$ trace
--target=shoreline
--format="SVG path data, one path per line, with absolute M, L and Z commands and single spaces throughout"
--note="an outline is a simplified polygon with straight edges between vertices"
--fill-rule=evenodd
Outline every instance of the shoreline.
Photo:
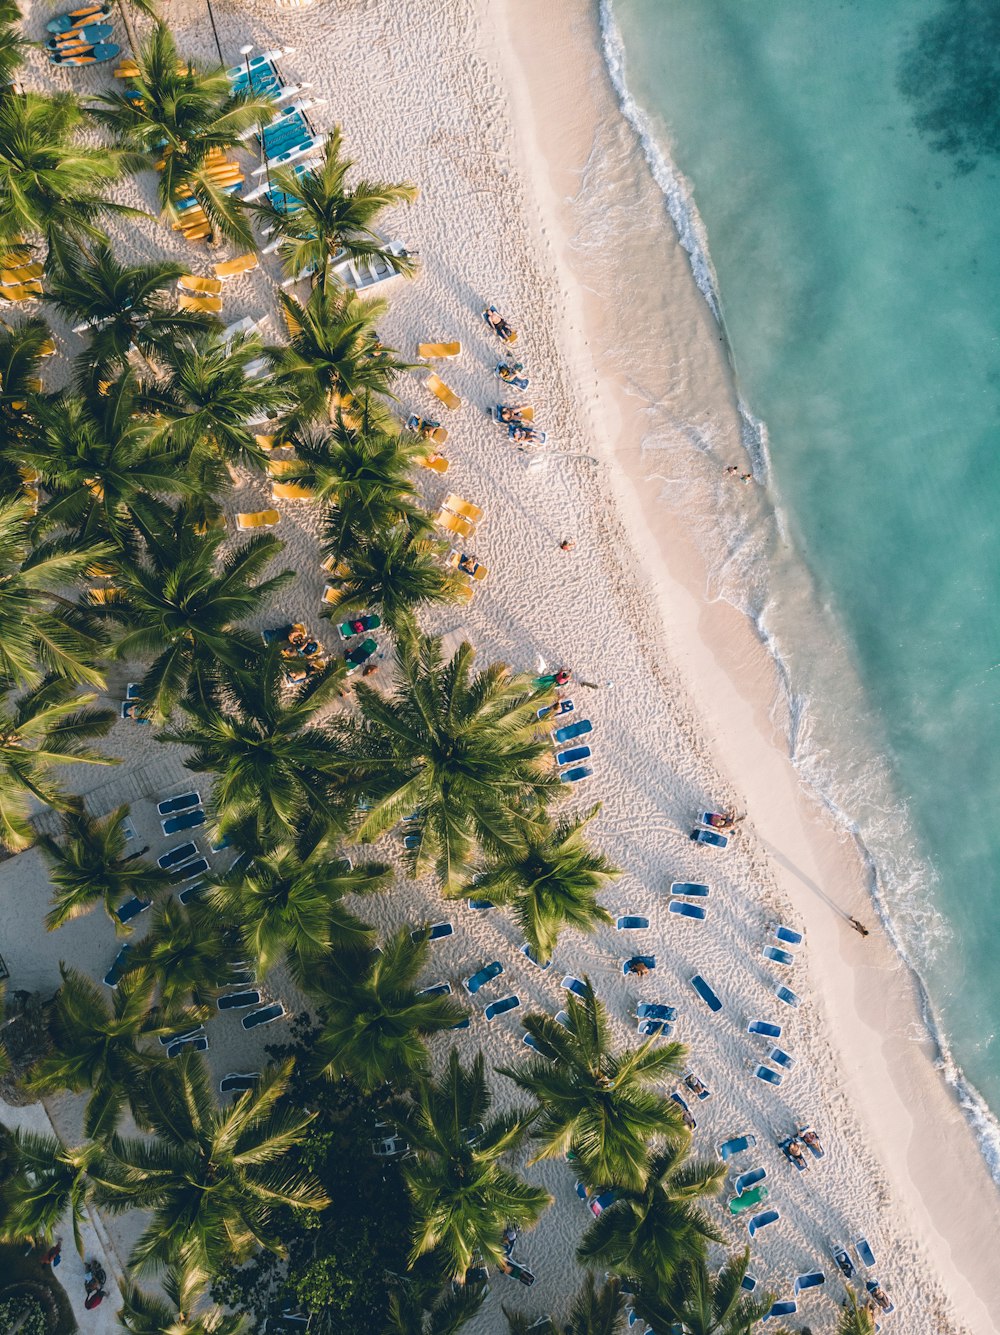
M 745 802 L 755 833 L 770 857 L 777 879 L 810 928 L 810 967 L 826 1005 L 828 1034 L 837 1046 L 851 1100 L 861 1112 L 877 1156 L 891 1179 L 894 1195 L 935 1255 L 936 1264 L 961 1318 L 986 1335 L 1000 1312 L 1000 1290 L 987 1240 L 1000 1226 L 1000 1196 L 972 1124 L 976 1109 L 962 1109 L 963 1090 L 945 1070 L 951 1060 L 938 1034 L 927 988 L 891 932 L 860 941 L 843 922 L 847 914 L 876 909 L 883 929 L 885 908 L 877 891 L 877 869 L 862 841 L 837 825 L 790 763 L 787 738 L 771 719 L 782 694 L 777 665 L 750 618 L 723 601 L 707 602 L 708 570 L 695 542 L 669 522 L 672 512 L 648 486 L 652 466 L 642 447 L 642 423 L 631 413 L 639 441 L 628 437 L 629 388 L 602 373 L 590 352 L 585 319 L 576 338 L 576 357 L 595 375 L 602 403 L 615 402 L 619 431 L 610 451 L 625 480 L 612 475 L 612 486 L 643 554 L 656 548 L 663 565 L 649 580 L 671 639 L 671 654 L 706 730 L 713 756 Z M 566 283 L 574 279 L 567 209 L 556 202 L 551 181 L 571 174 L 561 151 L 575 138 L 564 122 L 571 107 L 577 141 L 607 110 L 607 99 L 638 141 L 640 136 L 619 102 L 595 1 L 585 22 L 576 21 L 570 43 L 559 18 L 540 19 L 525 0 L 507 0 L 509 44 L 524 79 L 520 132 L 530 117 L 532 138 L 544 164 L 540 191 L 548 232 L 562 227 Z M 572 59 L 586 59 L 586 77 L 576 77 L 574 101 L 551 95 L 552 50 L 543 66 L 538 53 L 561 36 L 558 66 L 563 84 L 570 84 Z M 717 323 L 735 411 L 751 426 L 737 392 L 725 327 Z M 711 298 L 690 265 L 690 249 L 675 231 L 674 239 L 689 261 L 687 278 L 715 319 Z M 845 1040 L 865 1030 L 879 1057 L 865 1062 Z M 839 884 L 837 906 L 820 889 L 823 883 Z M 594 49 L 601 53 L 604 79 L 594 78 Z M 953 1182 L 963 1182 L 963 1200 L 956 1203 Z M 845 1024 L 844 998 L 851 997 L 850 1022 Z M 718 701 L 726 701 L 725 718 L 719 718 Z M 911 1038 L 914 1024 L 925 1032 Z

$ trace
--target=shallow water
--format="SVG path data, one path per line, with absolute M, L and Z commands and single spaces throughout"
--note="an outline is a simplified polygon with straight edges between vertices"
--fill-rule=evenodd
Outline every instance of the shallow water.
M 775 496 L 790 542 L 770 540 L 769 598 L 754 610 L 790 673 L 797 762 L 859 833 L 875 859 L 883 901 L 910 956 L 926 980 L 935 1013 L 961 1069 L 994 1109 L 1000 1109 L 1000 1053 L 994 1043 L 1000 1000 L 994 942 L 1000 939 L 1000 900 L 995 892 L 1000 830 L 991 815 L 1000 808 L 1000 521 L 1000 337 L 1000 251 L 995 238 L 1000 182 L 1000 11 L 991 0 L 845 0 L 823 7 L 802 0 L 613 0 L 611 8 L 625 50 L 624 80 L 696 206 L 687 219 L 699 282 L 721 309 L 743 398 L 767 430 L 754 470 Z M 985 1148 L 997 1166 L 993 1128 L 981 1122 Z

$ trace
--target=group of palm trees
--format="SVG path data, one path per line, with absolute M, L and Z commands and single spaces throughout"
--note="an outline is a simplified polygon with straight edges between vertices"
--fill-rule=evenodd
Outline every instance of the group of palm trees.
M 26 1076 L 33 1093 L 88 1092 L 80 1145 L 19 1132 L 0 1207 L 4 1238 L 50 1238 L 68 1213 L 77 1232 L 86 1206 L 152 1212 L 129 1262 L 135 1277 L 161 1273 L 163 1298 L 128 1284 L 122 1321 L 136 1335 L 185 1329 L 230 1335 L 240 1323 L 209 1306 L 189 1316 L 213 1273 L 260 1247 L 281 1249 L 273 1224 L 279 1207 L 316 1213 L 329 1204 L 315 1181 L 288 1163 L 311 1118 L 287 1102 L 288 1065 L 266 1071 L 256 1088 L 220 1109 L 198 1054 L 168 1060 L 158 1039 L 205 1021 L 214 1006 L 227 961 L 252 960 L 258 977 L 287 964 L 319 1017 L 315 1073 L 395 1092 L 394 1115 L 413 1152 L 402 1167 L 415 1218 L 412 1258 L 431 1252 L 463 1290 L 429 1319 L 442 1332 L 480 1301 L 463 1284 L 476 1259 L 502 1265 L 504 1229 L 531 1228 L 550 1200 L 509 1166 L 511 1153 L 530 1141 L 538 1158 L 566 1156 L 588 1188 L 616 1193 L 579 1245 L 582 1263 L 633 1277 L 637 1305 L 660 1330 L 743 1335 L 767 1307 L 739 1289 L 746 1257 L 711 1275 L 705 1248 L 719 1237 L 699 1201 L 720 1189 L 721 1168 L 689 1157 L 689 1135 L 660 1086 L 684 1061 L 676 1043 L 614 1049 L 604 1008 L 592 992 L 570 1001 L 566 1027 L 541 1014 L 527 1017 L 536 1055 L 503 1073 L 532 1101 L 523 1111 L 495 1114 L 482 1055 L 464 1067 L 453 1050 L 441 1076 L 431 1076 L 427 1040 L 465 1019 L 454 999 L 420 990 L 429 943 L 413 923 L 380 940 L 347 901 L 388 889 L 389 865 L 345 857 L 344 844 L 369 845 L 406 818 L 421 838 L 408 855 L 413 875 L 433 874 L 446 898 L 474 893 L 513 913 L 536 960 L 547 961 L 563 928 L 589 932 L 610 920 L 596 896 L 618 871 L 585 840 L 595 810 L 557 822 L 549 810 L 561 792 L 539 716 L 552 690 L 499 664 L 477 671 L 467 643 L 449 659 L 417 623 L 419 609 L 458 599 L 463 585 L 443 560 L 413 472 L 427 448 L 393 414 L 393 385 L 409 364 L 377 337 L 385 303 L 344 292 L 330 270 L 337 257 L 380 255 L 408 273 L 413 261 L 386 253 L 374 226 L 384 208 L 412 199 L 413 187 L 355 178 L 336 131 L 315 171 L 272 173 L 273 190 L 301 201 L 296 213 L 222 193 L 207 163 L 273 115 L 273 103 L 181 58 L 167 29 L 157 22 L 140 48 L 130 86 L 83 105 L 71 95 L 0 90 L 0 250 L 44 258 L 44 301 L 83 333 L 69 388 L 46 392 L 41 371 L 55 343 L 42 316 L 5 320 L 0 328 L 0 844 L 14 853 L 37 841 L 52 876 L 51 930 L 100 905 L 120 933 L 115 907 L 133 895 L 157 903 L 113 993 L 66 965 L 51 1014 L 50 1047 Z M 323 509 L 323 552 L 340 583 L 335 617 L 375 610 L 397 641 L 392 685 L 356 684 L 353 711 L 332 709 L 347 690 L 343 664 L 334 661 L 292 686 L 278 647 L 265 648 L 246 622 L 292 580 L 273 534 L 228 541 L 222 511 L 233 468 L 264 472 L 263 433 L 295 452 L 285 479 L 308 486 Z M 61 763 L 112 764 L 94 746 L 116 716 L 96 703 L 112 662 L 141 664 L 140 706 L 162 742 L 187 747 L 189 769 L 212 778 L 212 831 L 233 846 L 236 859 L 187 906 L 171 896 L 169 876 L 127 850 L 127 807 L 94 818 L 53 777 Z M 176 309 L 171 297 L 184 266 L 164 261 L 127 264 L 114 254 L 100 226 L 106 214 L 130 212 L 107 194 L 127 174 L 154 169 L 166 217 L 184 194 L 195 195 L 220 238 L 253 247 L 255 220 L 276 231 L 287 276 L 312 273 L 308 297 L 277 293 L 290 339 L 272 347 L 244 335 L 224 342 L 211 315 Z M 585 1289 L 580 1307 L 613 1331 L 624 1301 L 618 1283 Z M 15 7 L 0 10 L 0 78 L 13 78 L 23 54 Z M 28 817 L 37 801 L 62 812 L 62 835 L 37 839 Z M 405 1294 L 395 1295 L 392 1330 L 406 1327 Z M 120 1133 L 126 1109 L 144 1137 Z M 96 126 L 108 135 L 100 147 L 80 132 Z

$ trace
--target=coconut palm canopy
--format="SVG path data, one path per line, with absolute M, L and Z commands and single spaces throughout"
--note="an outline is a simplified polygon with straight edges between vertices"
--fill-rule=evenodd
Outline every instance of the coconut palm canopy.
M 666 1329 L 679 1322 L 691 1335 L 750 1335 L 772 1306 L 774 1295 L 768 1292 L 749 1294 L 741 1287 L 750 1263 L 749 1248 L 725 1261 L 718 1273 L 713 1273 L 704 1257 L 691 1259 L 671 1273 L 667 1279 L 645 1280 L 635 1303 L 638 1313 L 655 1327 Z M 841 1331 L 839 1335 L 873 1335 L 870 1327 L 856 1331 Z

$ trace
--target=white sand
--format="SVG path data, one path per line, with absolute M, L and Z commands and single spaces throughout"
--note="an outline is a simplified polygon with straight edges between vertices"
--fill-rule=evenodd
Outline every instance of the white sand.
M 519 936 L 506 916 L 442 905 L 431 884 L 406 884 L 358 908 L 380 926 L 453 917 L 456 935 L 436 946 L 427 981 L 458 981 L 495 957 L 506 971 L 473 1005 L 473 1026 L 458 1040 L 466 1053 L 483 1044 L 498 1065 L 524 1053 L 517 1012 L 488 1027 L 479 1012 L 490 999 L 516 991 L 524 1008 L 559 1009 L 562 973 L 590 974 L 625 1042 L 634 1001 L 654 998 L 679 1007 L 678 1036 L 693 1046 L 692 1064 L 714 1094 L 697 1108 L 696 1150 L 710 1155 L 727 1136 L 752 1131 L 760 1143 L 736 1167 L 764 1166 L 780 1221 L 754 1243 L 752 1271 L 782 1298 L 799 1272 L 823 1267 L 829 1282 L 803 1302 L 799 1316 L 817 1332 L 832 1330 L 841 1293 L 829 1246 L 868 1236 L 898 1309 L 885 1328 L 912 1334 L 994 1330 L 1000 1286 L 988 1249 L 1000 1223 L 996 1194 L 961 1115 L 932 1066 L 905 971 L 877 932 L 864 943 L 844 926 L 840 910 L 871 918 L 856 858 L 806 800 L 768 715 L 776 690 L 767 660 L 741 617 L 704 597 L 705 573 L 678 506 L 711 492 L 740 439 L 733 390 L 712 322 L 695 288 L 631 133 L 618 116 L 599 53 L 591 4 L 453 0 L 422 5 L 366 0 L 281 15 L 259 2 L 215 9 L 224 51 L 233 61 L 242 42 L 297 47 L 281 66 L 289 81 L 309 80 L 330 105 L 314 116 L 323 129 L 338 121 L 365 174 L 419 182 L 422 197 L 386 229 L 421 250 L 420 277 L 386 285 L 394 304 L 383 337 L 411 356 L 419 339 L 461 338 L 464 355 L 441 372 L 466 403 L 449 417 L 451 470 L 442 483 L 428 476 L 428 501 L 452 488 L 487 509 L 475 549 L 492 573 L 469 610 L 427 618 L 432 629 L 468 634 L 483 654 L 524 668 L 565 663 L 599 689 L 575 688 L 576 716 L 592 718 L 595 777 L 569 804 L 605 803 L 593 835 L 626 872 L 604 899 L 611 911 L 647 915 L 647 932 L 563 938 L 549 973 L 539 973 L 518 954 Z M 54 988 L 60 956 L 100 977 L 117 949 L 109 923 L 96 916 L 49 936 L 41 926 L 47 895 L 40 857 L 31 852 L 0 866 L 4 953 L 15 987 Z M 516 1252 L 538 1277 L 530 1292 L 499 1279 L 473 1331 L 501 1330 L 500 1300 L 531 1313 L 563 1312 L 581 1277 L 572 1254 L 587 1221 L 570 1166 L 553 1162 L 528 1172 L 551 1191 L 555 1204 Z M 95 812 L 130 799 L 141 840 L 162 848 L 151 801 L 185 782 L 180 755 L 132 724 L 117 725 L 110 745 L 127 760 L 118 771 L 71 771 Z M 490 298 L 522 329 L 517 351 L 533 375 L 529 400 L 550 437 L 549 458 L 529 472 L 484 413 L 497 396 L 491 370 L 502 349 L 478 316 Z M 285 559 L 302 577 L 281 605 L 318 623 L 317 514 L 302 503 L 281 505 Z M 761 950 L 776 919 L 807 930 L 807 947 L 785 981 L 805 999 L 798 1012 L 779 1005 Z M 767 1051 L 744 1034 L 748 1018 L 775 1020 L 798 1063 L 777 1091 L 755 1079 L 747 1064 Z M 250 1040 L 230 1016 L 211 1025 L 213 1071 L 253 1070 L 278 1027 Z M 694 814 L 716 802 L 749 810 L 749 817 L 726 853 L 693 847 L 687 837 Z M 274 336 L 273 267 L 225 289 L 225 318 L 264 314 Z M 162 229 L 113 224 L 123 253 L 186 254 L 203 270 L 205 257 Z M 823 1134 L 827 1157 L 798 1176 L 772 1142 L 807 1120 Z M 707 922 L 685 923 L 666 913 L 667 886 L 684 878 L 712 883 Z M 208 58 L 214 49 L 202 6 L 184 0 L 168 8 L 182 50 Z M 638 950 L 657 953 L 659 969 L 642 984 L 622 978 L 620 959 Z M 726 1010 L 712 1018 L 687 984 L 697 970 L 718 988 Z M 640 444 L 655 415 L 673 451 L 648 466 Z M 229 511 L 263 506 L 268 488 L 248 479 L 227 502 Z M 601 245 L 608 218 L 643 241 L 642 268 L 628 245 Z M 415 378 L 400 391 L 406 409 L 443 416 Z M 719 493 L 727 510 L 761 503 L 741 488 Z M 746 1242 L 746 1228 L 717 1211 L 732 1246 Z M 123 1256 L 134 1221 L 114 1221 L 114 1249 Z M 291 1008 L 301 1003 L 281 977 L 267 983 Z M 65 1134 L 72 1135 L 73 1100 L 53 1112 Z M 497 1077 L 497 1100 L 516 1103 L 514 1087 Z M 107 76 L 87 71 L 74 86 L 103 87 Z M 664 466 L 672 479 L 667 500 L 658 495 Z M 37 6 L 29 31 L 39 30 L 48 11 Z M 151 198 L 148 178 L 126 195 Z M 578 543 L 570 556 L 557 549 L 567 535 Z M 658 365 L 665 383 L 637 372 Z

